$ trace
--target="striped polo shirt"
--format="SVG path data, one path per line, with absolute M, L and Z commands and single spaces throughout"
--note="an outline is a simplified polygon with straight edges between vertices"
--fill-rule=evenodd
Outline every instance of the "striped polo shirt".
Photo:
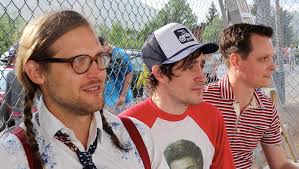
M 209 84 L 205 89 L 204 94 L 204 101 L 208 102 L 216 106 L 222 112 L 226 127 L 235 164 L 237 169 L 246 169 L 251 168 L 252 164 L 252 158 L 253 150 L 257 147 L 258 143 L 269 144 L 276 144 L 281 143 L 281 139 L 280 124 L 278 114 L 276 109 L 271 100 L 267 97 L 260 91 L 256 89 L 250 104 L 241 112 L 240 111 L 239 104 L 235 97 L 227 75 L 223 79 L 217 82 Z

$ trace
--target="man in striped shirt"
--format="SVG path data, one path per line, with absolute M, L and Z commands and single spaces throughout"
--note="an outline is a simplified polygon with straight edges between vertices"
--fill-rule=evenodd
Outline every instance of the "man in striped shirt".
M 222 111 L 226 127 L 235 164 L 238 169 L 247 169 L 252 167 L 252 157 L 253 151 L 260 142 L 264 152 L 270 168 L 277 169 L 299 169 L 294 165 L 289 163 L 284 153 L 281 143 L 280 123 L 277 111 L 271 100 L 257 89 L 271 85 L 272 81 L 271 76 L 276 67 L 273 61 L 273 57 L 274 51 L 272 43 L 272 38 L 273 30 L 269 27 L 259 25 L 244 24 L 236 24 L 225 29 L 222 33 L 220 39 L 220 51 L 227 67 L 227 74 L 222 80 L 208 85 L 204 92 L 204 100 L 215 105 Z

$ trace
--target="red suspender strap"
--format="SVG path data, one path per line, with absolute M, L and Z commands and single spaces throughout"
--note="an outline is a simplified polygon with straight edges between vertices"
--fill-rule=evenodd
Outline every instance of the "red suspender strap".
M 12 134 L 13 134 L 18 137 L 18 138 L 22 144 L 26 154 L 28 161 L 30 169 L 35 169 L 34 166 L 33 155 L 32 150 L 29 144 L 27 143 L 26 138 L 25 130 L 24 129 L 20 127 L 16 127 L 12 132 Z
M 130 136 L 134 143 L 140 155 L 144 165 L 145 169 L 151 169 L 151 166 L 149 157 L 147 149 L 145 145 L 141 136 L 136 127 L 130 118 L 121 116 L 119 118 L 121 119 Z

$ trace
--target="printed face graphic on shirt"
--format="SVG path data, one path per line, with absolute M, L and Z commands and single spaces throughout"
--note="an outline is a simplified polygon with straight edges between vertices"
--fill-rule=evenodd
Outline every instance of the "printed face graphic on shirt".
M 167 162 L 170 168 L 171 169 L 203 169 L 203 157 L 201 149 L 193 142 L 188 140 L 179 140 L 167 146 L 165 150 L 164 151 L 164 155 Z

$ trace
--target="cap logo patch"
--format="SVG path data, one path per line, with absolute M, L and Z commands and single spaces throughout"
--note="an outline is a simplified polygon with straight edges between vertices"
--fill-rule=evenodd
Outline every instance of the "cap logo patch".
M 194 40 L 190 32 L 185 28 L 179 28 L 181 29 L 174 30 L 174 33 L 178 39 L 182 44 L 187 43 L 193 41 L 194 41 Z

